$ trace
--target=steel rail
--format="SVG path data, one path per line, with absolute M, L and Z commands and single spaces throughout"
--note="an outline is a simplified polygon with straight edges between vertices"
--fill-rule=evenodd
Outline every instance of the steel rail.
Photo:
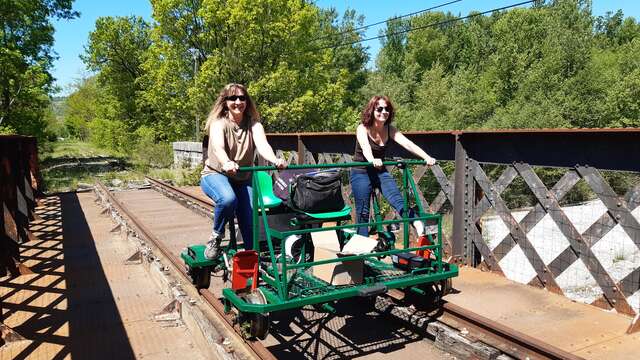
M 448 318 L 442 320 L 452 320 L 460 326 L 479 332 L 483 335 L 482 340 L 488 344 L 510 355 L 518 357 L 524 357 L 536 359 L 569 359 L 578 360 L 583 358 L 552 345 L 518 331 L 452 303 L 445 302 L 442 306 L 443 312 L 443 317 Z
M 160 180 L 145 176 L 145 179 L 150 182 L 152 186 L 157 186 L 181 195 L 196 203 L 201 206 L 210 210 L 213 209 L 214 205 L 213 201 L 207 197 L 202 196 L 198 196 L 189 193 L 177 187 L 167 183 Z
M 457 324 L 481 334 L 484 341 L 509 355 L 516 356 L 521 356 L 525 355 L 532 358 L 549 359 L 583 359 L 580 357 L 572 354 L 552 345 L 508 327 L 504 325 L 454 304 L 445 302 L 442 307 L 443 311 L 443 319 L 445 323 L 451 320 Z M 149 181 L 167 191 L 171 191 L 180 196 L 186 197 L 186 200 L 200 203 L 204 203 L 208 202 L 207 208 L 211 209 L 214 205 L 209 199 L 205 200 L 183 190 L 159 180 L 147 177 Z
M 144 224 L 113 196 L 113 194 L 99 181 L 97 181 L 97 186 L 109 199 L 110 204 L 119 211 L 120 215 L 128 219 L 130 226 L 136 229 L 136 233 L 154 245 L 171 264 L 174 268 L 183 278 L 186 282 L 190 284 L 191 280 L 185 269 L 183 262 L 165 246 L 161 240 L 154 235 Z M 230 314 L 224 313 L 224 306 L 220 300 L 216 298 L 214 294 L 207 289 L 200 289 L 199 293 L 205 301 L 208 304 L 225 320 L 224 323 L 228 329 L 236 333 L 242 338 L 252 354 L 261 359 L 266 360 L 276 360 L 276 358 L 260 341 L 256 340 L 244 339 L 237 329 L 234 326 L 234 321 Z M 192 195 L 180 191 L 181 194 L 195 199 Z

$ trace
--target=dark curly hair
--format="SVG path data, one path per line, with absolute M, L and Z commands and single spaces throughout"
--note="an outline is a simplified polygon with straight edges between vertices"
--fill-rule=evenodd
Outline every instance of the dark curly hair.
M 368 103 L 365 107 L 362 113 L 361 118 L 361 123 L 366 127 L 370 127 L 374 120 L 374 112 L 376 107 L 379 100 L 384 100 L 387 104 L 389 115 L 388 119 L 385 121 L 385 125 L 390 124 L 394 117 L 395 112 L 394 107 L 390 100 L 387 96 L 382 96 L 376 95 L 371 98 Z

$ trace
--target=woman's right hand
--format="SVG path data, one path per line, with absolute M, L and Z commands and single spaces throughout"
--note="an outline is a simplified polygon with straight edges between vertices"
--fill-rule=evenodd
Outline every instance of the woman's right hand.
M 378 158 L 374 158 L 372 162 L 373 166 L 378 169 L 381 169 L 383 166 L 383 162 L 382 160 Z
M 229 160 L 223 164 L 222 169 L 225 172 L 230 175 L 235 175 L 236 173 L 239 168 L 238 164 L 233 161 Z

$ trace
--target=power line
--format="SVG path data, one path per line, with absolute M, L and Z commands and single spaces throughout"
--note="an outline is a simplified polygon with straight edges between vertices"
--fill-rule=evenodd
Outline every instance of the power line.
M 313 42 L 331 37 L 338 36 L 342 35 L 347 33 L 354 32 L 378 25 L 407 17 L 413 16 L 421 13 L 426 12 L 449 5 L 463 1 L 461 0 L 455 0 L 428 8 L 420 10 L 407 14 L 390 18 L 389 19 L 366 25 L 353 29 L 347 30 L 334 34 L 325 35 L 311 40 L 307 43 L 311 43 Z
M 340 47 L 353 45 L 359 43 L 378 39 L 424 29 L 444 25 L 458 21 L 464 20 L 491 13 L 497 11 L 505 10 L 511 8 L 537 2 L 540 0 L 531 0 L 492 9 L 482 12 L 471 14 L 466 16 L 442 21 L 421 26 L 407 29 L 388 34 L 381 35 L 377 36 L 344 43 L 328 46 L 311 49 L 302 51 L 302 53 L 320 51 L 318 50 L 332 49 Z

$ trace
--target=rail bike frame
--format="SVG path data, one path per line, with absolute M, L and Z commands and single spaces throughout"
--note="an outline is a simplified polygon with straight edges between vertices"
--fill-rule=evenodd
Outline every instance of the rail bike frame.
M 242 313 L 257 313 L 262 314 L 317 304 L 331 310 L 330 302 L 356 296 L 369 297 L 384 293 L 390 289 L 403 288 L 410 289 L 420 295 L 428 296 L 425 287 L 433 284 L 440 283 L 458 275 L 457 265 L 445 262 L 442 258 L 442 219 L 440 214 L 427 214 L 418 197 L 418 190 L 407 165 L 425 164 L 423 161 L 411 160 L 385 161 L 384 166 L 395 166 L 402 170 L 402 192 L 404 200 L 404 208 L 408 210 L 410 201 L 409 190 L 413 195 L 414 201 L 418 209 L 418 216 L 412 219 L 404 217 L 396 220 L 382 220 L 374 202 L 375 221 L 367 223 L 354 223 L 327 227 L 307 228 L 292 228 L 286 231 L 279 231 L 270 227 L 268 222 L 269 210 L 265 206 L 257 177 L 253 175 L 253 248 L 260 253 L 260 224 L 263 228 L 268 251 L 269 264 L 260 268 L 258 287 L 266 300 L 259 304 L 247 302 L 240 293 L 230 288 L 223 289 L 222 294 L 225 300 L 225 308 L 228 312 L 232 306 Z M 342 232 L 347 229 L 354 229 L 361 226 L 376 226 L 379 230 L 384 225 L 395 224 L 402 223 L 403 229 L 402 249 L 396 249 L 392 243 L 390 250 L 316 261 L 293 262 L 285 254 L 284 239 L 292 235 L 303 235 L 321 231 L 333 231 Z M 308 270 L 315 266 L 346 261 L 363 261 L 370 275 L 364 277 L 363 284 L 345 285 L 332 285 L 312 275 Z M 381 261 L 380 257 L 389 256 L 404 252 L 412 252 L 430 249 L 435 257 L 426 267 L 400 272 L 391 264 Z M 409 222 L 414 220 L 429 220 L 437 222 L 437 238 L 430 238 L 430 245 L 409 247 Z M 371 163 L 353 162 L 336 164 L 292 165 L 289 169 L 323 169 L 349 168 L 359 166 L 371 166 Z M 243 167 L 238 171 L 264 171 L 277 170 L 272 166 L 259 166 L 255 167 Z

